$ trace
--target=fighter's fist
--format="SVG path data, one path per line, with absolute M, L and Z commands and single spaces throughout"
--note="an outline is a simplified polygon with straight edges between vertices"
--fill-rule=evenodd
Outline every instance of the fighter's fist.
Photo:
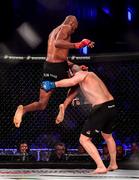
M 75 48 L 78 49 L 82 48 L 86 46 L 90 46 L 88 45 L 91 44 L 91 40 L 87 39 L 83 39 L 81 42 L 75 43 Z
M 48 92 L 56 88 L 55 83 L 56 82 L 48 81 L 43 81 L 41 85 L 42 88 L 47 92 Z

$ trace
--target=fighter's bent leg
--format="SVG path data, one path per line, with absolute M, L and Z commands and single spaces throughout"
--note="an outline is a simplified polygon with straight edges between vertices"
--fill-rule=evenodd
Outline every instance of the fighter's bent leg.
M 110 156 L 110 163 L 107 169 L 109 171 L 113 171 L 119 168 L 118 167 L 118 166 L 116 162 L 116 146 L 113 136 L 112 138 L 112 134 L 108 134 L 101 132 L 102 135 L 104 139 L 105 140 L 108 147 L 108 149 Z
M 50 97 L 53 92 L 54 91 L 49 91 L 48 93 L 46 92 L 42 89 L 40 89 L 40 97 L 38 102 L 34 102 L 30 104 L 25 106 L 21 105 L 19 105 L 16 111 L 13 121 L 16 127 L 19 128 L 22 121 L 22 119 L 23 115 L 27 112 L 30 112 L 40 110 L 44 110 L 46 107 L 48 103 Z
M 97 174 L 107 173 L 107 170 L 102 160 L 101 159 L 101 158 L 97 149 L 93 143 L 92 143 L 90 138 L 82 134 L 80 136 L 80 143 L 84 148 L 88 154 L 92 157 L 92 159 L 96 162 L 97 166 L 96 170 L 92 173 Z
M 55 90 L 47 92 L 45 90 L 41 89 L 40 90 L 39 101 L 38 102 L 34 102 L 28 105 L 24 106 L 24 114 L 28 112 L 36 111 L 40 110 L 44 110 L 46 107 L 48 103 L 50 97 L 54 91 Z

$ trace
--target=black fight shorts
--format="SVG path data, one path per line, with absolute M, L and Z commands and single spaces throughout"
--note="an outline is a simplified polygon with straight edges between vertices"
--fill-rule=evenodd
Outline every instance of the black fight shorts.
M 116 114 L 116 109 L 115 105 L 114 100 L 112 100 L 98 105 L 96 105 L 92 108 L 91 113 L 90 113 L 88 118 L 85 122 L 82 129 L 81 134 L 82 134 L 88 137 L 92 137 L 95 132 L 97 132 L 97 133 L 101 131 L 107 134 L 111 134 L 112 133 L 115 126 Z
M 68 66 L 67 61 L 62 62 L 58 63 L 53 63 L 45 61 L 43 68 L 43 76 L 42 81 L 58 81 L 62 79 L 68 78 L 68 68 L 69 70 Z

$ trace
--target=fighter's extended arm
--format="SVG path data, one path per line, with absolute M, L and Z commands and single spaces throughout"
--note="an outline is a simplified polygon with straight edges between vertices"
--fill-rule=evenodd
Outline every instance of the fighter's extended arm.
M 69 87 L 74 86 L 80 83 L 85 77 L 87 72 L 85 71 L 79 71 L 81 72 L 77 72 L 72 78 L 65 79 L 58 81 L 55 82 L 55 86 L 58 87 Z
M 86 71 L 81 71 L 77 72 L 72 78 L 65 79 L 58 81 L 54 82 L 48 81 L 43 81 L 42 84 L 43 89 L 47 92 L 58 87 L 69 87 L 74 86 L 81 82 L 86 76 L 88 72 Z
M 87 46 L 91 48 L 94 47 L 93 42 L 92 44 L 91 40 L 87 39 L 83 39 L 82 41 L 75 43 L 73 43 L 69 42 L 71 34 L 71 27 L 68 25 L 64 25 L 60 28 L 62 29 L 60 30 L 55 41 L 55 46 L 56 48 L 71 49 L 79 49 L 84 47 Z
M 67 49 L 74 48 L 74 43 L 69 42 L 70 38 L 71 34 L 70 36 L 71 32 L 71 27 L 66 25 L 62 25 L 64 26 L 61 26 L 61 28 L 58 34 L 57 35 L 55 42 L 55 46 L 56 48 L 60 48 Z

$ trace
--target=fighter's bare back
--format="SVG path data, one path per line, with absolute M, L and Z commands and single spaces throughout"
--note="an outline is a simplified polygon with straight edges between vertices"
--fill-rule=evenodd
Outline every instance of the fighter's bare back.
M 107 101 L 113 100 L 113 97 L 103 82 L 95 73 L 91 72 L 80 72 L 82 71 L 78 72 L 79 77 L 80 76 L 83 75 L 80 73 L 86 73 L 86 75 L 84 79 L 84 80 L 79 83 L 83 93 L 87 99 L 93 106 L 99 104 L 103 103 Z M 76 74 L 75 75 L 76 77 Z

